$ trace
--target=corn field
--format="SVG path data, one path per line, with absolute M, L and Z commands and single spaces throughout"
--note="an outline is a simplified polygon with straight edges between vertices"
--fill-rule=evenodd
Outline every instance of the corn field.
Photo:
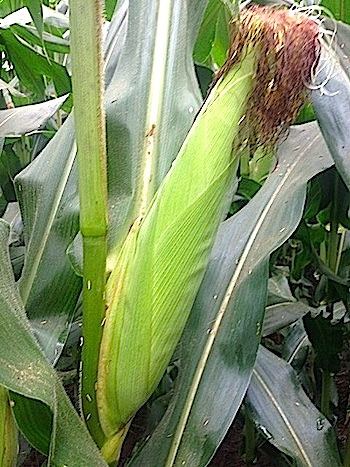
M 0 43 L 2 59 L 0 92 L 0 467 L 79 466 L 178 467 L 271 466 L 350 467 L 350 24 L 350 3 L 345 0 L 0 0 Z

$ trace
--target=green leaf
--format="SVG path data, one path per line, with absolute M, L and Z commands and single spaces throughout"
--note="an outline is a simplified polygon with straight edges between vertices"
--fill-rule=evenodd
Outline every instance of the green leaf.
M 71 92 L 70 78 L 65 67 L 52 60 L 50 61 L 44 56 L 40 54 L 18 40 L 9 29 L 4 29 L 0 31 L 1 37 L 5 45 L 8 56 L 15 68 L 15 71 L 22 84 L 38 96 L 42 101 L 45 97 L 45 84 L 43 78 L 45 76 L 51 78 L 55 86 L 58 95 L 62 95 Z
M 40 0 L 25 0 L 24 5 L 27 6 L 33 20 L 35 26 L 38 32 L 40 37 L 42 37 L 43 29 L 43 20 L 42 1 Z
M 322 132 L 326 142 L 334 159 L 336 167 L 342 177 L 348 188 L 350 188 L 350 133 L 348 130 L 348 124 L 350 117 L 350 26 L 337 22 L 337 39 L 335 47 L 336 53 L 332 55 L 323 50 L 317 76 L 317 83 L 324 83 L 323 88 L 326 94 L 324 94 L 319 90 L 312 91 L 311 96 L 315 112 Z
M 210 68 L 217 68 L 222 66 L 226 59 L 226 54 L 229 44 L 229 27 L 230 15 L 228 9 L 221 0 L 209 0 L 194 49 L 194 59 L 198 64 L 207 66 Z
M 237 214 L 223 223 L 214 246 L 210 263 L 180 344 L 180 371 L 176 384 L 174 397 L 165 415 L 150 439 L 129 464 L 133 467 L 147 465 L 182 466 L 184 462 L 190 465 L 206 465 L 222 440 L 233 420 L 246 391 L 254 364 L 261 333 L 267 283 L 267 270 L 269 254 L 286 240 L 299 223 L 302 213 L 308 179 L 332 163 L 315 124 L 308 124 L 291 130 L 289 137 L 281 147 L 279 154 L 279 165 L 255 197 Z M 295 151 L 297 145 L 302 147 Z
M 0 138 L 8 136 L 17 136 L 26 134 L 35 131 L 47 121 L 60 107 L 67 98 L 69 96 L 63 96 L 59 98 L 54 99 L 38 104 L 29 105 L 6 110 L 0 110 Z
M 22 38 L 28 43 L 33 45 L 37 45 L 41 47 L 44 45 L 46 50 L 49 51 L 66 54 L 69 53 L 69 41 L 53 34 L 44 31 L 41 38 L 38 34 L 37 30 L 31 26 L 25 25 L 26 26 L 17 25 L 13 25 L 11 29 L 17 36 Z
M 299 467 L 316 467 L 341 466 L 335 435 L 333 429 L 327 420 L 316 408 L 307 397 L 296 377 L 292 368 L 289 364 L 261 346 L 258 355 L 249 388 L 247 392 L 246 404 L 250 411 L 257 427 L 269 442 L 294 459 Z
M 268 284 L 268 296 L 267 305 L 271 305 L 278 304 L 285 302 L 292 302 L 296 300 L 292 294 L 287 277 L 282 274 L 273 274 L 271 278 L 269 279 Z
M 350 23 L 350 5 L 348 1 L 346 0 L 322 0 L 321 5 L 327 8 L 327 9 L 331 11 L 334 16 L 335 19 L 343 21 L 347 23 Z
M 284 340 L 282 348 L 282 356 L 284 360 L 285 360 L 295 368 L 302 368 L 309 353 L 310 344 L 311 345 L 305 330 L 302 319 L 295 323 L 290 329 Z
M 0 353 L 2 357 L 0 361 L 0 383 L 7 388 L 23 396 L 40 401 L 49 407 L 53 415 L 52 436 L 50 450 L 50 465 L 83 465 L 106 466 L 77 413 L 70 402 L 56 374 L 43 355 L 34 338 L 13 278 L 7 245 L 9 230 L 8 225 L 0 219 L 0 268 L 2 272 L 2 279 L 0 285 L 0 318 L 2 324 L 0 328 Z
M 74 315 L 75 307 L 80 292 L 81 282 L 71 269 L 65 251 L 79 229 L 78 210 L 78 196 L 74 163 L 75 157 L 74 130 L 71 116 L 40 155 L 15 178 L 16 189 L 24 223 L 24 234 L 27 251 L 23 271 L 19 283 L 20 292 L 33 328 L 36 333 L 40 343 L 50 361 L 55 361 L 61 352 L 68 331 L 67 327 Z
M 344 328 L 342 323 L 332 324 L 330 320 L 320 316 L 313 318 L 311 316 L 307 316 L 304 321 L 305 328 L 309 339 L 315 351 L 315 362 L 318 367 L 328 372 L 337 373 L 340 369 L 340 360 L 339 355 L 342 351 L 344 338 Z
M 8 391 L 2 386 L 0 386 L 0 465 L 3 467 L 13 467 L 16 463 L 18 448 L 18 433 L 15 424 L 14 418 L 10 407 Z
M 24 1 L 25 0 L 1 0 L 0 5 L 0 17 L 4 18 L 6 16 L 19 9 L 23 7 Z
M 273 305 L 266 308 L 263 330 L 263 335 L 264 337 L 269 335 L 293 323 L 304 316 L 313 309 L 302 302 L 298 301 L 293 302 L 286 302 Z
M 118 0 L 105 0 L 105 12 L 106 18 L 109 22 L 110 21 L 113 15 Z

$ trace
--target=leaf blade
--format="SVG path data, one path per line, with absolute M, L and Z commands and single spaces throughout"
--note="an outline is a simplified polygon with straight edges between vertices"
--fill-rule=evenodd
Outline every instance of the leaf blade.
M 309 400 L 298 382 L 290 365 L 261 346 L 258 355 L 251 382 L 247 394 L 247 405 L 253 413 L 255 421 L 270 442 L 297 461 L 298 465 L 311 467 L 316 465 L 325 467 L 329 465 L 341 466 L 333 430 L 330 424 Z

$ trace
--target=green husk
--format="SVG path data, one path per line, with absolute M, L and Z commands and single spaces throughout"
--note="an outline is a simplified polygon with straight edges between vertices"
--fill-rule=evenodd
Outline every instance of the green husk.
M 107 311 L 101 346 L 97 387 L 97 396 L 100 422 L 107 439 L 113 438 L 129 421 L 154 390 L 168 364 L 183 329 L 207 265 L 211 248 L 218 226 L 226 212 L 235 182 L 239 156 L 233 149 L 233 143 L 238 136 L 240 120 L 244 117 L 245 106 L 252 89 L 255 53 L 248 49 L 244 60 L 233 68 L 216 84 L 196 120 L 173 166 L 154 198 L 144 218 L 135 222 L 122 249 L 118 262 L 107 283 Z

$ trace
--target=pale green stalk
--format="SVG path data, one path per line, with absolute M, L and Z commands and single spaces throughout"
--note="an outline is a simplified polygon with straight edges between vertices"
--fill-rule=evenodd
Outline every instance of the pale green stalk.
M 75 124 L 79 167 L 80 223 L 80 228 L 83 238 L 83 330 L 82 369 L 82 404 L 84 416 L 90 431 L 99 446 L 104 443 L 104 436 L 99 424 L 95 393 L 99 347 L 102 331 L 101 325 L 105 311 L 104 298 L 106 258 L 107 200 L 105 122 L 103 95 L 102 30 L 103 2 L 99 0 L 75 0 L 70 2 L 71 46 Z
M 153 200 L 144 218 L 136 220 L 122 249 L 116 266 L 107 283 L 107 312 L 101 345 L 97 392 L 100 421 L 108 441 L 102 450 L 106 460 L 111 463 L 117 456 L 116 443 L 137 410 L 145 402 L 157 385 L 169 361 L 183 330 L 208 262 L 211 248 L 219 225 L 225 214 L 236 177 L 239 156 L 233 149 L 233 141 L 237 142 L 240 121 L 244 115 L 248 97 L 252 92 L 255 55 L 251 49 L 239 64 L 233 67 L 215 86 L 197 118 L 176 160 Z
M 8 396 L 8 391 L 4 387 L 0 386 L 0 463 L 1 467 L 14 467 L 16 463 L 18 448 L 18 435 L 14 419 L 10 408 Z

